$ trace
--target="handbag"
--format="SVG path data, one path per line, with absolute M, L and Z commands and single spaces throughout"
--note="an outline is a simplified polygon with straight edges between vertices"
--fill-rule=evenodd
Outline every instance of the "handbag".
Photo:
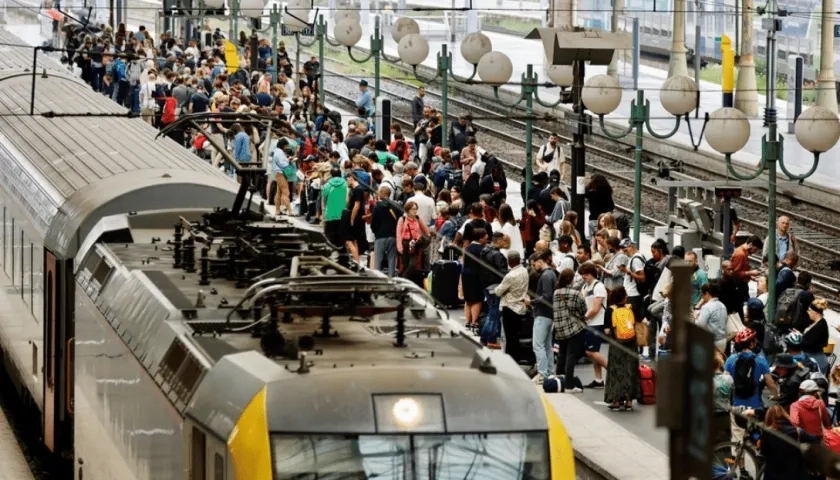
M 636 342 L 638 347 L 642 347 L 649 346 L 649 334 L 648 325 L 643 322 L 636 322 L 635 324 Z
M 738 313 L 732 313 L 728 314 L 726 322 L 726 329 L 727 341 L 731 341 L 738 333 L 746 328 L 743 323 Z

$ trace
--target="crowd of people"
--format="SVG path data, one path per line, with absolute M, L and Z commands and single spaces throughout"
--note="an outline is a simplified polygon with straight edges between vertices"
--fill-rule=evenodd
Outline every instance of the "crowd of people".
M 831 367 L 825 299 L 813 295 L 808 272 L 796 273 L 799 246 L 787 217 L 780 217 L 776 234 L 779 272 L 774 280 L 751 266 L 750 257 L 761 252 L 767 258 L 766 242 L 754 236 L 743 237 L 715 278 L 710 278 L 697 255 L 657 238 L 645 253 L 630 239 L 627 219 L 615 211 L 610 184 L 603 175 L 591 175 L 584 189 L 589 218 L 582 218 L 571 208 L 565 155 L 556 133 L 538 150 L 532 184 L 520 186 L 527 203 L 520 210 L 507 203 L 508 182 L 499 160 L 483 149 L 469 116 L 462 117 L 443 133 L 440 112 L 425 103 L 425 89 L 420 86 L 412 105 L 413 129 L 404 132 L 398 123 L 390 126 L 390 142 L 378 138 L 374 131 L 375 106 L 366 81 L 360 81 L 356 118 L 346 119 L 317 102 L 321 79 L 317 58 L 311 58 L 295 73 L 282 41 L 276 49 L 262 39 L 256 52 L 241 38 L 239 66 L 250 66 L 254 54 L 259 68 L 227 71 L 223 40 L 217 31 L 214 45 L 204 47 L 163 34 L 156 43 L 143 27 L 132 33 L 123 26 L 67 35 L 74 51 L 70 57 L 91 87 L 141 115 L 150 124 L 163 129 L 185 114 L 207 113 L 203 130 L 172 129 L 166 134 L 223 169 L 223 147 L 237 162 L 262 164 L 267 172 L 260 189 L 279 214 L 299 215 L 323 226 L 328 240 L 368 267 L 415 281 L 448 306 L 463 302 L 465 326 L 476 331 L 491 348 L 500 346 L 519 363 L 533 363 L 536 383 L 559 382 L 560 390 L 575 394 L 586 388 L 603 389 L 608 409 L 628 411 L 640 396 L 640 364 L 669 355 L 671 344 L 671 263 L 680 259 L 695 268 L 691 280 L 691 303 L 696 323 L 714 333 L 718 371 L 715 376 L 716 438 L 739 440 L 747 417 L 762 417 L 770 429 L 802 442 L 825 442 L 840 453 L 840 434 L 832 428 L 834 411 L 829 405 L 830 378 L 840 377 Z M 765 478 L 806 478 L 801 465 L 790 462 L 765 470 Z M 213 113 L 255 113 L 275 118 L 271 129 Z M 790 445 L 769 440 L 761 444 L 768 466 L 791 456 L 775 455 Z M 574 374 L 581 358 L 591 361 L 595 380 L 583 386 Z M 768 302 L 775 302 L 777 318 L 765 318 Z M 449 265 L 458 275 L 434 278 Z M 733 241 L 741 225 L 732 211 Z M 768 281 L 776 283 L 776 298 L 768 298 Z

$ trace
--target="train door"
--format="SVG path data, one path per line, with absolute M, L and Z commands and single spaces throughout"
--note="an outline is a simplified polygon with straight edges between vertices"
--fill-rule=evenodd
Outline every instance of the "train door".
M 45 445 L 60 463 L 62 472 L 66 468 L 72 469 L 73 455 L 73 408 L 74 324 L 74 288 L 72 260 L 63 260 L 45 248 L 45 264 L 44 339 L 44 397 L 43 428 Z

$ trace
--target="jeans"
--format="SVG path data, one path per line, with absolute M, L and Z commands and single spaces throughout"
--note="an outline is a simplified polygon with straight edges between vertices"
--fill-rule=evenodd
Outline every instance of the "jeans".
M 91 85 L 94 91 L 98 92 L 102 91 L 102 80 L 105 74 L 105 66 L 91 66 Z
M 124 80 L 120 80 L 117 85 L 116 92 L 117 90 L 116 99 L 117 103 L 122 106 L 126 106 L 126 101 L 128 96 L 131 89 L 129 82 Z
M 397 257 L 396 241 L 396 237 L 389 237 L 385 238 L 377 238 L 374 242 L 374 267 L 376 270 L 383 271 L 383 264 L 387 262 L 387 273 L 389 277 L 394 277 L 396 274 L 396 261 Z
M 551 318 L 539 316 L 535 316 L 532 337 L 533 348 L 536 359 L 538 372 L 544 377 L 548 377 L 554 374 L 553 337 L 553 322 Z
M 140 85 L 139 84 L 131 86 L 131 103 L 130 110 L 134 113 L 140 113 Z
M 557 372 L 565 374 L 566 386 L 571 385 L 574 378 L 574 371 L 578 358 L 582 355 L 584 348 L 584 341 L 586 330 L 582 331 L 571 337 L 557 341 L 559 349 L 558 358 Z

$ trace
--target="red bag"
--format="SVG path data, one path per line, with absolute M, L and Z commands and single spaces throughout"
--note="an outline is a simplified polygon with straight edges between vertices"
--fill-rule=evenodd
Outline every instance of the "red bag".
M 174 122 L 177 118 L 176 112 L 177 100 L 173 97 L 167 97 L 165 100 L 161 120 L 162 125 L 167 125 Z
M 840 430 L 839 426 L 834 428 L 824 430 L 824 441 L 826 446 L 835 453 L 840 453 Z
M 303 159 L 311 155 L 317 157 L 318 153 L 318 145 L 317 140 L 312 138 L 310 133 L 305 140 L 303 151 Z
M 640 394 L 639 403 L 646 405 L 652 405 L 656 403 L 656 378 L 654 370 L 645 365 L 640 365 L 639 369 L 640 381 Z

